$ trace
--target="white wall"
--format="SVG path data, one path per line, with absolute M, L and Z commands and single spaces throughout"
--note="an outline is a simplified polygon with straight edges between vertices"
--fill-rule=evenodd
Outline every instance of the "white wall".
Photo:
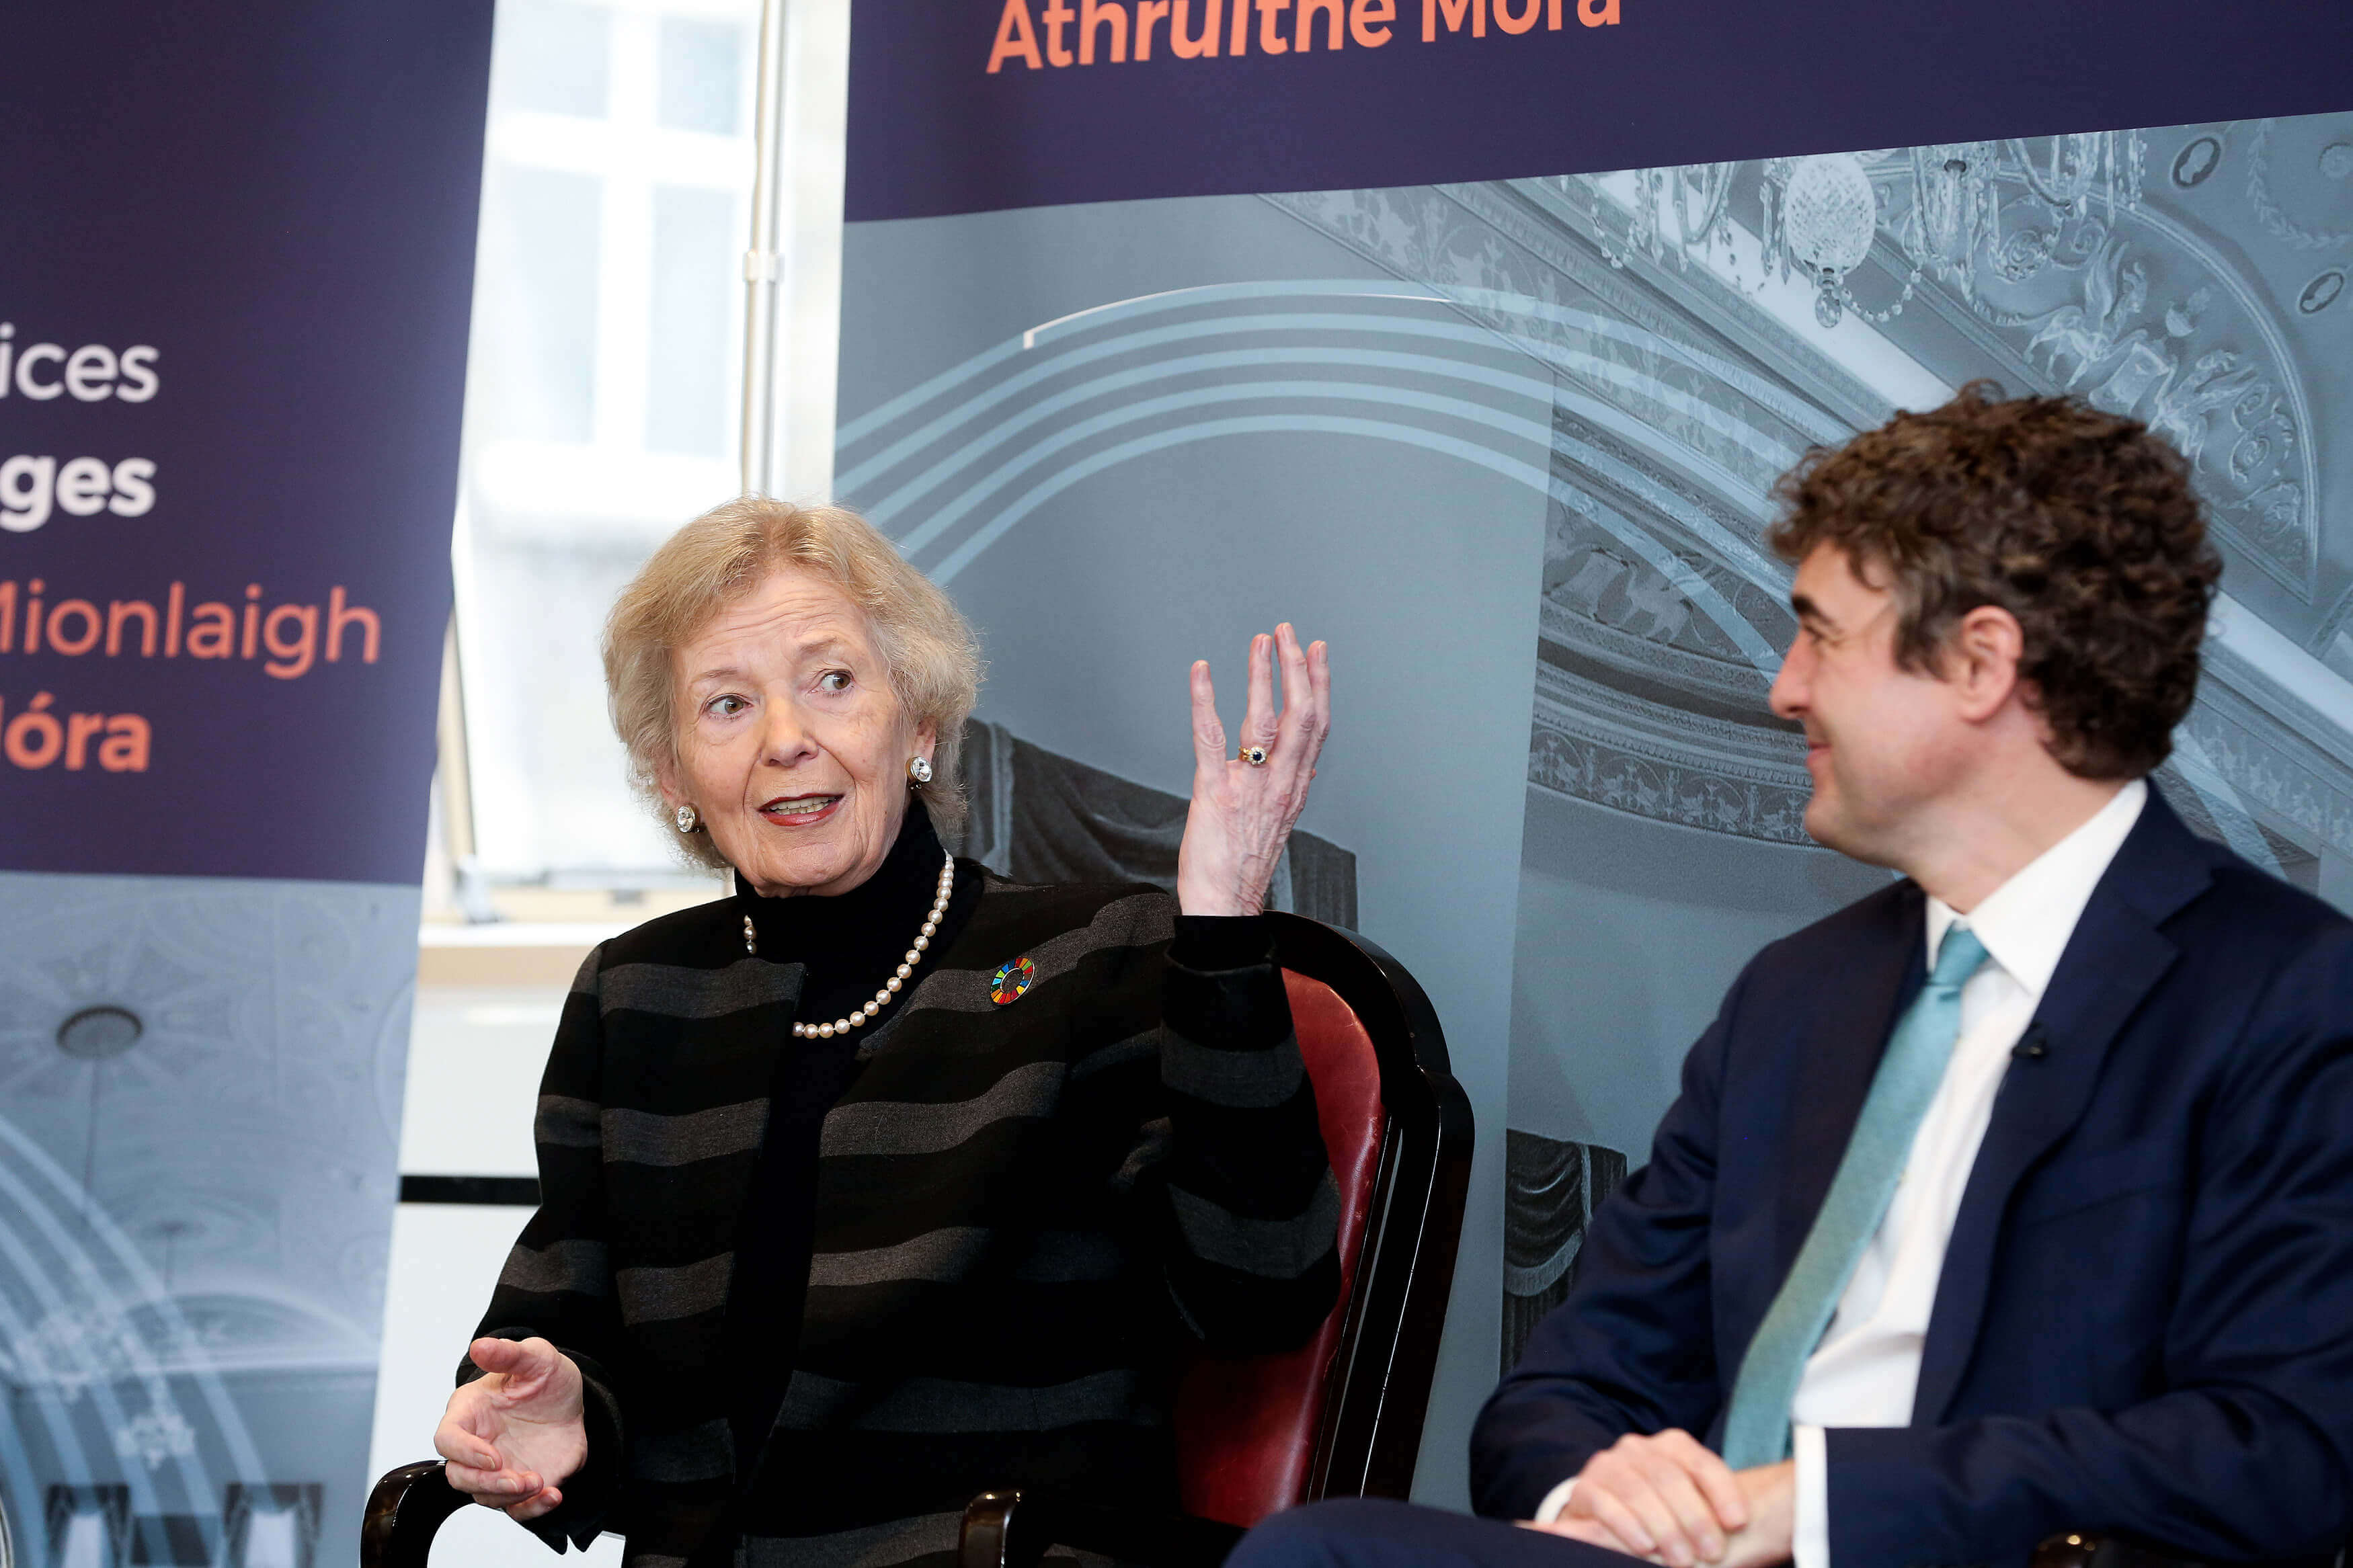
M 403 1174 L 526 1175 L 534 1173 L 531 1131 L 537 1086 L 565 991 L 565 985 L 418 986 L 400 1144 Z M 403 1203 L 395 1218 L 370 1466 L 372 1478 L 402 1464 L 433 1458 L 432 1435 L 453 1383 L 456 1365 L 485 1308 L 508 1249 L 531 1212 L 528 1208 Z M 473 1568 L 543 1568 L 550 1553 L 536 1538 L 487 1510 L 467 1509 L 447 1522 L 436 1539 L 437 1561 Z M 596 1568 L 616 1568 L 621 1557 L 618 1537 L 600 1537 L 589 1554 Z

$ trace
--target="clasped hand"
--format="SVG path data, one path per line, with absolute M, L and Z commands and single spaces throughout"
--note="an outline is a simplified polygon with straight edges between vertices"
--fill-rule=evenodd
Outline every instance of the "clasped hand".
M 1303 648 L 1288 623 L 1253 637 L 1249 657 L 1248 696 L 1240 744 L 1265 748 L 1265 761 L 1255 765 L 1229 753 L 1226 731 L 1218 717 L 1208 664 L 1198 660 L 1191 668 L 1192 728 L 1196 760 L 1194 786 L 1179 857 L 1177 892 L 1182 912 L 1193 915 L 1254 915 L 1261 912 L 1276 865 L 1303 805 L 1330 723 L 1328 649 L 1321 640 Z M 1278 719 L 1273 709 L 1272 664 L 1278 654 L 1282 661 L 1284 706 Z
M 1553 1521 L 1528 1526 L 1676 1568 L 1715 1563 L 1720 1568 L 1757 1568 L 1789 1561 L 1794 1522 L 1794 1464 L 1790 1461 L 1735 1472 L 1716 1455 L 1683 1430 L 1671 1430 L 1652 1436 L 1629 1434 L 1588 1461 L 1562 1513 Z
M 562 1488 L 587 1459 L 581 1373 L 575 1364 L 547 1340 L 536 1337 L 519 1342 L 492 1338 L 477 1339 L 470 1348 L 470 1358 L 486 1374 L 456 1390 L 433 1438 L 451 1485 L 477 1503 L 501 1510 L 521 1521 L 539 1518 L 563 1502 Z

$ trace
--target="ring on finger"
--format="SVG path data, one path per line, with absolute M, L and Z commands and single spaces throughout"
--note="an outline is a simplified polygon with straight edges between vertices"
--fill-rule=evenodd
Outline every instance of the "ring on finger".
M 1252 744 L 1242 747 L 1240 753 L 1240 760 L 1249 765 L 1255 767 L 1265 766 L 1270 757 L 1269 747 Z

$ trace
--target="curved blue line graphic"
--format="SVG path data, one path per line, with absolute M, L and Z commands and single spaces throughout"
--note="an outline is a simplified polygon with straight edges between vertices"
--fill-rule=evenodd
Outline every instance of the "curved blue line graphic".
M 5 1160 L 0 1160 L 0 1192 L 45 1239 L 63 1268 L 74 1275 L 95 1300 L 111 1296 L 100 1258 L 108 1256 L 130 1283 L 137 1305 L 152 1308 L 182 1343 L 195 1344 L 195 1334 L 140 1250 L 102 1210 L 82 1205 L 79 1186 L 36 1143 L 5 1117 L 0 1115 L 0 1149 L 21 1162 L 59 1201 L 47 1204 Z M 173 1376 L 187 1376 L 202 1400 L 215 1431 L 227 1448 L 235 1479 L 255 1486 L 267 1482 L 265 1468 L 242 1416 L 216 1372 L 200 1361 L 176 1374 L 161 1367 L 135 1340 L 129 1347 L 136 1358 L 131 1372 L 143 1384 L 154 1408 L 177 1408 L 170 1385 Z M 181 1456 L 174 1466 L 190 1500 L 212 1499 L 216 1486 L 197 1456 Z M 96 1257 L 57 1218 L 59 1204 L 77 1215 L 100 1254 Z M 135 1498 L 154 1483 L 139 1466 L 123 1467 Z M 91 1390 L 105 1407 L 113 1405 L 112 1384 L 98 1378 Z M 52 1288 L 45 1275 L 26 1282 L 46 1300 Z
M 68 1484 L 85 1486 L 94 1483 L 95 1476 L 69 1411 L 54 1387 L 37 1378 L 28 1380 L 52 1447 L 65 1468 Z M 50 1286 L 48 1273 L 14 1226 L 0 1221 L 0 1252 L 50 1310 L 61 1310 L 63 1304 Z M 25 1322 L 6 1292 L 0 1292 L 0 1331 L 5 1331 L 12 1346 L 27 1348 L 35 1344 L 35 1330 Z M 29 1477 L 37 1473 L 21 1458 L 21 1443 L 11 1413 L 0 1411 L 7 1422 L 12 1463 L 18 1465 L 11 1473 Z
M 1280 398 L 1369 402 L 1434 414 L 1497 431 L 1551 453 L 1556 438 L 1551 426 L 1513 416 L 1482 404 L 1413 391 L 1347 382 L 1261 382 L 1198 389 L 1146 400 L 1073 424 L 1030 446 L 972 483 L 899 542 L 909 556 L 932 544 L 1020 473 L 1090 437 L 1143 419 L 1221 404 Z M 1565 442 L 1581 459 L 1622 483 L 1640 480 L 1658 492 L 1652 499 L 1733 564 L 1761 560 L 1753 547 L 1700 511 L 1608 455 L 1577 443 Z M 1699 605 L 1761 668 L 1778 671 L 1779 659 L 1771 643 L 1710 585 Z M 1676 561 L 1677 571 L 1665 574 L 1681 587 L 1685 577 L 1704 582 L 1644 531 L 1612 511 L 1596 517 L 1588 497 L 1571 505 L 1608 527 L 1631 550 Z M 1016 518 L 1002 513 L 947 558 L 956 570 L 1010 529 Z M 1778 595 L 1782 584 L 1768 574 L 1763 585 Z M 1409 428 L 1358 422 L 1363 429 Z M 892 519 L 878 509 L 874 521 L 887 527 Z M 1490 450 L 1474 443 L 1460 443 L 1460 450 Z M 1323 428 L 1310 425 L 1284 428 Z
M 14 1172 L 0 1163 L 0 1195 L 11 1200 L 47 1244 L 53 1257 L 41 1259 L 14 1226 L 0 1226 L 0 1252 L 32 1293 L 47 1318 L 62 1323 L 73 1304 L 57 1287 L 58 1271 L 82 1273 L 88 1262 L 53 1215 L 26 1192 Z M 52 1387 L 43 1386 L 45 1422 L 76 1485 L 90 1485 L 98 1479 L 67 1405 Z M 89 1367 L 88 1393 L 109 1426 L 118 1428 L 127 1423 L 107 1368 L 94 1363 Z M 123 1468 L 136 1510 L 146 1514 L 159 1513 L 153 1481 L 142 1469 Z M 16 1342 L 28 1346 L 36 1342 L 18 1319 L 12 1329 L 26 1335 Z
M 1393 298 L 1424 298 L 1401 294 L 1398 283 L 1366 279 L 1270 280 L 1197 287 L 1110 302 L 1037 325 L 939 374 L 837 428 L 836 449 L 846 447 L 938 395 L 962 384 L 1043 340 L 1110 321 L 1230 300 L 1308 295 Z M 1427 296 L 1431 303 L 1444 303 L 1438 296 Z
M 1450 456 L 1509 478 L 1541 494 L 1584 510 L 1590 501 L 1554 481 L 1549 471 L 1474 443 L 1408 426 L 1344 416 L 1286 413 L 1207 420 L 1155 432 L 1090 455 L 1054 472 L 1014 500 L 942 562 L 930 575 L 943 585 L 1039 506 L 1088 477 L 1128 460 L 1177 446 L 1229 436 L 1267 433 L 1327 433 L 1383 439 Z M 1629 528 L 1623 542 L 1662 575 L 1666 575 L 1731 637 L 1759 668 L 1777 673 L 1779 655 L 1715 587 L 1645 531 Z
M 1218 404 L 1289 398 L 1328 400 L 1336 398 L 1385 403 L 1484 423 L 1548 451 L 1551 426 L 1463 400 L 1400 389 L 1343 382 L 1266 381 L 1201 388 L 1149 398 L 1060 427 L 977 479 L 898 542 L 902 552 L 911 555 L 933 543 L 1019 472 L 1090 437 L 1138 420 Z M 893 520 L 891 513 L 878 507 L 873 520 L 885 527 Z
M 1220 369 L 1249 369 L 1282 364 L 1321 364 L 1394 371 L 1417 381 L 1433 375 L 1476 383 L 1547 404 L 1558 404 L 1622 439 L 1701 473 L 1729 499 L 1746 499 L 1760 515 L 1765 496 L 1753 484 L 1725 469 L 1714 457 L 1671 438 L 1654 425 L 1567 385 L 1467 361 L 1387 350 L 1269 347 L 1193 354 L 1116 372 L 1061 391 L 1002 419 L 872 505 L 875 517 L 895 516 L 955 469 L 1030 426 L 1094 397 L 1157 381 Z M 1737 423 L 1678 389 L 1623 367 L 1595 363 L 1613 380 L 1724 433 Z M 1736 563 L 1776 594 L 1781 589 L 1779 576 L 1751 549 Z M 880 471 L 869 464 L 845 479 L 845 491 Z
M 1521 295 L 1481 289 L 1452 288 L 1448 290 L 1451 299 L 1506 313 L 1559 323 L 1662 353 L 1683 363 L 1743 394 L 1795 426 L 1808 431 L 1815 441 L 1840 441 L 1854 432 L 1834 416 L 1731 361 L 1606 316 Z
M 1453 361 L 1381 351 L 1300 350 L 1293 351 L 1240 351 L 1236 365 L 1262 363 L 1272 353 L 1286 356 L 1282 363 L 1377 363 L 1481 383 L 1557 404 L 1643 449 L 1681 464 L 1714 468 L 1713 461 L 1662 437 L 1656 430 L 1610 406 L 1566 387 Z M 1786 575 L 1752 543 L 1724 527 L 1704 510 L 1630 464 L 1563 433 L 1550 437 L 1557 449 L 1628 489 L 1704 539 L 1736 570 L 1776 599 L 1786 590 Z M 1124 389 L 1170 376 L 1197 373 L 1204 362 L 1227 360 L 1221 355 L 1201 355 L 1120 373 L 1085 384 L 992 428 L 875 505 L 871 512 L 879 523 L 897 519 L 907 503 L 933 487 L 941 477 L 1052 412 L 1085 401 L 1092 388 Z M 936 514 L 899 540 L 902 550 L 910 553 L 927 545 L 961 516 Z M 1314 384 L 1317 396 L 1347 395 L 1372 384 L 1338 382 Z M 1250 390 L 1296 384 L 1239 383 L 1225 393 L 1239 399 L 1272 394 Z M 1719 487 L 1735 495 L 1743 489 L 1736 477 L 1715 470 Z M 969 500 L 968 489 L 956 504 Z
M 1602 314 L 1504 291 L 1379 279 L 1261 280 L 1195 287 L 1106 303 L 1029 329 L 935 375 L 838 428 L 837 449 L 846 448 L 915 408 L 1038 343 L 1150 314 L 1241 300 L 1327 297 L 1395 300 L 1480 309 L 1569 326 L 1680 361 L 1736 389 L 1821 441 L 1846 434 L 1839 421 L 1731 362 Z M 1519 334 L 1494 332 L 1524 348 L 1541 346 Z
M 1739 446 L 1777 472 L 1794 464 L 1800 453 L 1646 372 L 1584 352 L 1458 322 L 1326 312 L 1279 312 L 1225 318 L 1158 328 L 1071 346 L 966 399 L 837 476 L 837 493 L 854 493 L 909 457 L 923 450 L 954 429 L 1051 377 L 1103 359 L 1206 338 L 1283 331 L 1324 331 L 1407 336 L 1492 349 L 1501 341 L 1556 368 L 1619 385 L 1678 407 L 1684 415 Z M 1685 446 L 1677 449 L 1683 457 L 1722 473 L 1718 461 Z M 1647 431 L 1650 427 L 1613 408 L 1612 419 Z M 1282 351 L 1271 347 L 1240 352 L 1271 360 Z M 1726 475 L 1728 493 L 1737 494 L 1751 487 Z M 1639 342 L 1638 346 L 1655 351 L 1666 341 Z

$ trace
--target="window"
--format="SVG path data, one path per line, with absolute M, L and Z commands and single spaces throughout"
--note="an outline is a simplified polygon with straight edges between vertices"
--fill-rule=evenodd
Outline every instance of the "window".
M 427 883 L 428 919 L 446 923 L 629 920 L 711 896 L 710 878 L 678 863 L 662 830 L 628 789 L 607 715 L 596 641 L 606 608 L 650 550 L 686 519 L 751 487 L 820 493 L 828 480 L 841 120 L 846 91 L 847 0 L 501 0 L 496 17 L 471 342 L 453 560 L 457 595 Z M 774 350 L 752 356 L 755 377 L 794 390 L 766 431 L 765 385 L 746 386 L 746 300 L 753 237 L 762 132 L 764 38 L 775 86 L 769 132 L 781 216 L 775 282 L 778 302 Z M 760 449 L 748 479 L 742 447 L 748 406 Z

